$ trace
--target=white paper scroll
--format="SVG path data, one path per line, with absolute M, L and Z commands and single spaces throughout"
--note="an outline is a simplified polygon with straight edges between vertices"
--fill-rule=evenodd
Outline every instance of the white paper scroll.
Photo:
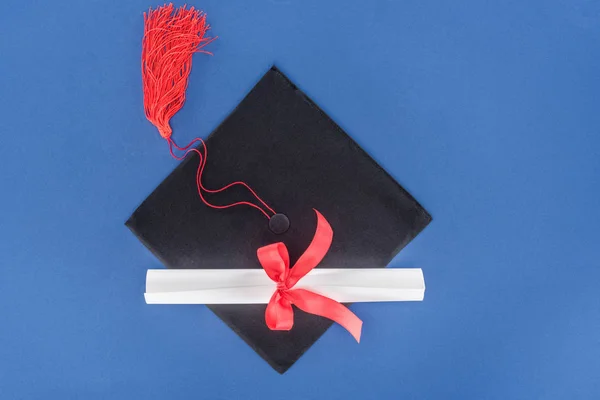
M 149 304 L 267 304 L 277 287 L 262 269 L 207 269 L 200 270 L 180 269 L 169 270 L 147 270 L 145 301 Z M 340 269 L 318 268 L 312 270 L 297 283 L 294 288 L 303 288 L 330 298 L 342 303 L 364 302 L 411 301 L 423 301 L 425 287 L 422 269 L 394 269 L 390 268 L 372 269 Z

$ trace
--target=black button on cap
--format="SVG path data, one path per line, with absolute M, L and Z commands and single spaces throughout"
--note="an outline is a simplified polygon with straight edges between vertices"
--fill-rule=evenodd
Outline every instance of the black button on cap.
M 276 234 L 280 234 L 284 233 L 288 230 L 290 226 L 290 222 L 287 216 L 283 214 L 279 213 L 272 216 L 269 220 L 269 228 L 272 232 Z

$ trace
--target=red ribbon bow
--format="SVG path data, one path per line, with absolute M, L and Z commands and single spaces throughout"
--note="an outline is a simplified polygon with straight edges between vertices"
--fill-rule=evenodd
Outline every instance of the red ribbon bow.
M 312 241 L 306 250 L 290 270 L 289 263 L 289 257 L 287 247 L 281 242 L 259 248 L 257 254 L 260 262 L 270 279 L 277 283 L 277 288 L 266 307 L 265 318 L 267 326 L 272 330 L 291 330 L 294 320 L 292 303 L 305 312 L 325 317 L 335 321 L 349 331 L 358 342 L 360 341 L 362 322 L 356 315 L 343 305 L 332 299 L 304 289 L 292 289 L 297 282 L 314 268 L 325 256 L 332 242 L 333 232 L 331 227 L 325 218 L 315 209 L 317 217 L 317 228 Z

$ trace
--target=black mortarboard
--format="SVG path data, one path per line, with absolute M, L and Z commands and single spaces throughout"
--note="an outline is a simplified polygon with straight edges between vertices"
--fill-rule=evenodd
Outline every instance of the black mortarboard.
M 273 66 L 262 78 L 240 104 L 206 140 L 209 155 L 203 179 L 205 187 L 221 187 L 236 179 L 247 182 L 278 212 L 289 217 L 290 226 L 284 233 L 275 234 L 264 215 L 249 207 L 237 207 L 221 210 L 210 209 L 200 201 L 195 180 L 199 158 L 195 153 L 188 156 L 140 206 L 127 222 L 127 227 L 169 268 L 222 268 L 226 269 L 261 268 L 256 255 L 258 247 L 281 241 L 288 246 L 292 265 L 311 242 L 315 227 L 314 207 L 326 216 L 334 231 L 334 238 L 330 250 L 318 267 L 355 268 L 383 267 L 431 221 L 431 217 L 412 197 L 313 102 Z M 228 325 L 275 369 L 283 373 L 333 324 L 330 320 L 296 310 L 294 326 L 291 331 L 271 331 L 264 322 L 265 305 L 210 305 L 210 309 Z M 235 187 L 209 197 L 214 204 L 225 204 L 242 200 L 255 201 L 243 188 Z

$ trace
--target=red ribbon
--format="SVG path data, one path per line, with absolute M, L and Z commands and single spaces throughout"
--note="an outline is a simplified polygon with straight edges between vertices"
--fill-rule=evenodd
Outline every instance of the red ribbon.
M 277 288 L 266 307 L 265 318 L 267 326 L 272 330 L 290 330 L 294 322 L 292 303 L 305 312 L 329 318 L 342 326 L 352 334 L 356 341 L 360 342 L 362 322 L 356 315 L 343 305 L 332 299 L 304 289 L 292 289 L 296 283 L 316 266 L 326 254 L 332 242 L 333 232 L 331 227 L 325 218 L 315 209 L 317 217 L 317 227 L 312 241 L 306 250 L 290 270 L 289 263 L 289 257 L 287 247 L 281 242 L 259 248 L 257 254 L 260 262 L 270 279 L 277 283 Z

